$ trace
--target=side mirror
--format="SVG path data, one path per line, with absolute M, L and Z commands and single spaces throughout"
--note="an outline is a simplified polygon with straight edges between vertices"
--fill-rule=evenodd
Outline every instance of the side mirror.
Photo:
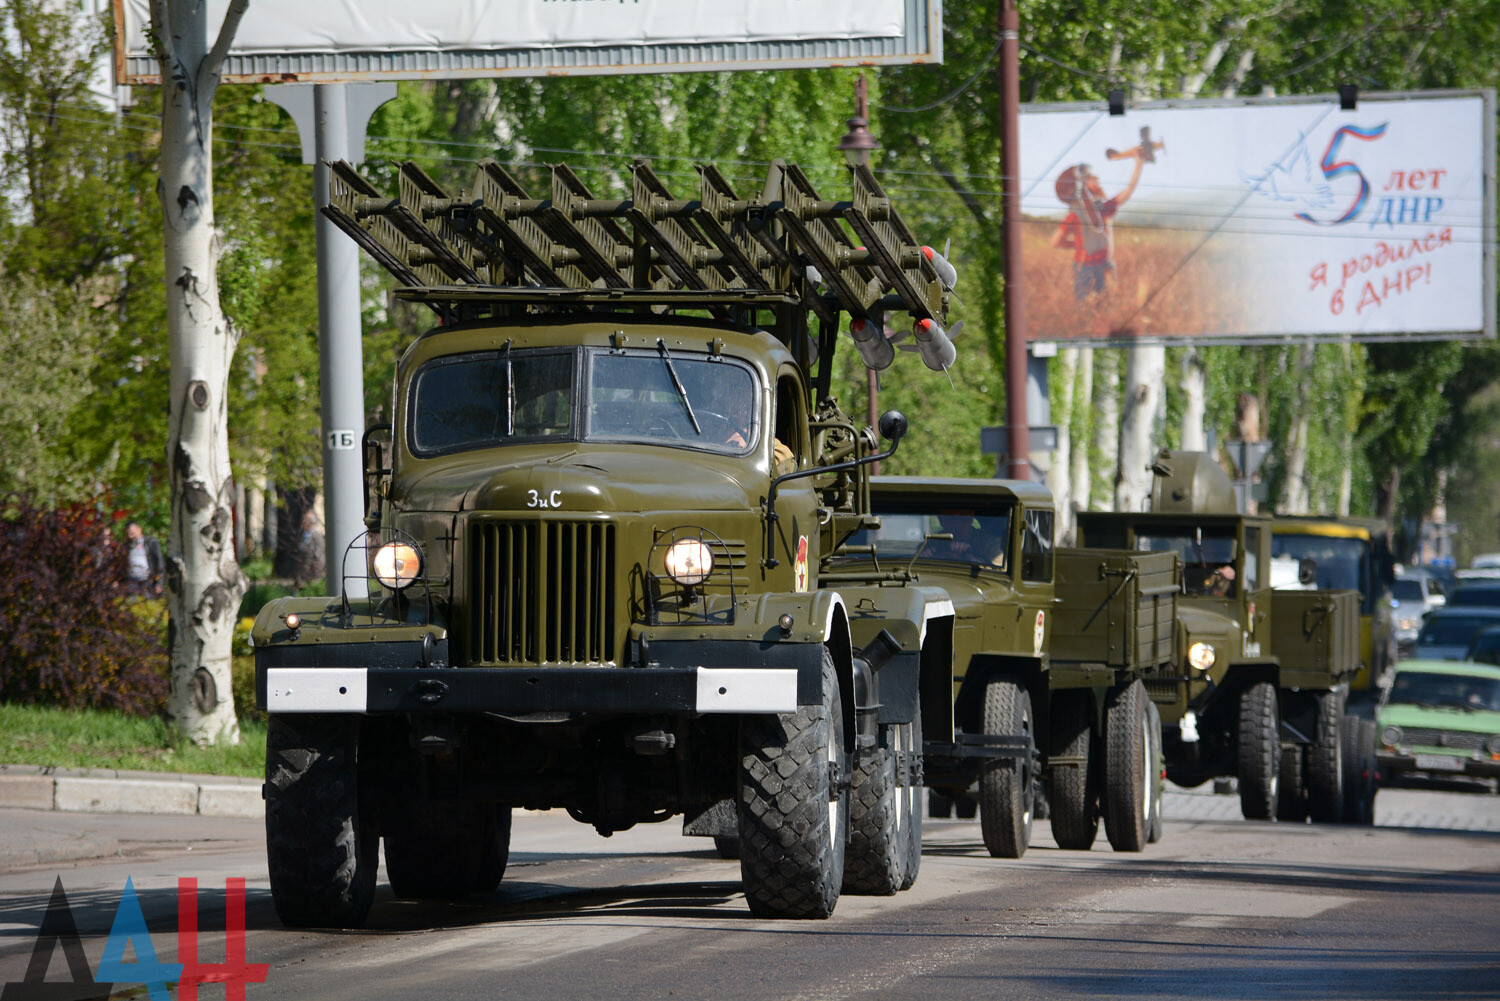
M 879 434 L 891 443 L 893 449 L 905 435 L 909 427 L 907 419 L 900 411 L 892 409 L 882 414 L 879 420 Z

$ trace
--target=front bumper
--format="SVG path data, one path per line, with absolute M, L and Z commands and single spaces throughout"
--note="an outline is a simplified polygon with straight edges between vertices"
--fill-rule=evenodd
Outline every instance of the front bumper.
M 1454 754 L 1448 751 L 1412 752 L 1398 750 L 1378 749 L 1376 756 L 1382 772 L 1387 774 L 1417 772 L 1437 777 L 1447 776 L 1500 777 L 1500 762 L 1489 757 L 1467 756 Z

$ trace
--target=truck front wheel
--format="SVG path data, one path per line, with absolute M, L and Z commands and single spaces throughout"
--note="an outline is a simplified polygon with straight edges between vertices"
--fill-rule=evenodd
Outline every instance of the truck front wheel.
M 758 917 L 827 918 L 834 911 L 843 879 L 848 820 L 848 792 L 841 791 L 843 770 L 847 767 L 839 686 L 831 656 L 825 648 L 822 657 L 822 705 L 800 707 L 796 713 L 746 716 L 741 724 L 737 814 L 744 890 L 751 912 Z
M 998 858 L 1019 858 L 1023 856 L 1031 839 L 1035 801 L 1034 732 L 1030 692 L 1015 680 L 1008 678 L 990 680 L 984 689 L 983 732 L 987 735 L 1023 738 L 1027 745 L 1022 757 L 982 759 L 979 781 L 980 818 L 983 840 L 991 856 Z
M 448 805 L 433 805 L 407 812 L 385 834 L 386 866 L 393 892 L 401 899 L 457 899 L 473 893 L 491 893 L 501 882 L 508 860 L 511 826 L 511 809 L 487 803 L 464 803 Z
M 270 717 L 267 738 L 265 809 L 268 865 L 273 902 L 280 920 L 288 927 L 359 927 L 373 904 L 379 840 L 374 811 L 361 801 L 359 771 L 359 719 L 351 716 L 312 714 L 275 714 Z
M 1271 820 L 1277 805 L 1278 778 L 1280 759 L 1278 702 L 1276 689 L 1270 682 L 1258 682 L 1250 685 L 1242 695 L 1239 707 L 1237 750 L 1237 766 L 1242 816 L 1246 819 Z

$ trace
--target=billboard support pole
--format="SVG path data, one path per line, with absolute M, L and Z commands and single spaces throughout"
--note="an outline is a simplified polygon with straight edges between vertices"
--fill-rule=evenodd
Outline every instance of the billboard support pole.
M 1003 262 L 1008 444 L 1010 478 L 1030 479 L 1027 391 L 1028 357 L 1021 261 L 1021 195 L 1019 132 L 1019 18 L 1015 0 L 1003 0 L 999 13 L 1001 48 L 999 61 L 1004 250 Z
M 343 561 L 347 545 L 365 532 L 360 444 L 365 420 L 363 389 L 362 334 L 358 248 L 320 211 L 328 202 L 330 182 L 329 161 L 363 162 L 367 126 L 374 111 L 396 96 L 396 84 L 387 83 L 266 86 L 264 96 L 290 113 L 300 133 L 304 163 L 313 164 L 319 318 L 319 365 L 323 470 L 325 571 L 328 595 L 337 597 L 345 592 Z M 349 598 L 366 597 L 365 575 L 362 571 L 348 581 Z

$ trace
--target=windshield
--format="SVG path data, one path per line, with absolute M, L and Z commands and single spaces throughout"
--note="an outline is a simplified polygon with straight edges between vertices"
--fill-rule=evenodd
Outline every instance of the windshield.
M 663 346 L 660 350 L 623 352 L 583 351 L 587 407 L 579 408 L 578 350 L 500 350 L 440 358 L 424 364 L 412 380 L 408 422 L 411 450 L 418 456 L 427 457 L 466 450 L 548 438 L 663 444 L 731 454 L 747 454 L 756 442 L 761 424 L 759 382 L 750 366 L 718 356 L 668 352 Z
M 1312 560 L 1316 568 L 1316 588 L 1321 589 L 1344 589 L 1361 591 L 1361 614 L 1371 614 L 1374 606 L 1374 595 L 1367 585 L 1370 578 L 1370 546 L 1366 541 L 1355 538 L 1335 538 L 1319 536 L 1275 533 L 1272 542 L 1272 556 Z
M 1448 599 L 1448 604 L 1455 606 L 1493 606 L 1500 605 L 1500 588 L 1471 585 L 1457 588 Z
M 1009 508 L 944 507 L 939 510 L 888 509 L 876 502 L 876 512 L 881 518 L 881 528 L 860 530 L 851 538 L 850 545 L 872 546 L 878 558 L 909 561 L 920 550 L 923 559 L 1008 569 L 1011 512 Z M 933 534 L 951 534 L 951 539 L 926 539 Z
M 1490 617 L 1481 617 L 1469 615 L 1435 615 L 1427 620 L 1420 632 L 1417 641 L 1417 645 L 1444 646 L 1459 646 L 1467 648 L 1480 630 L 1486 627 L 1500 624 L 1500 620 Z
M 1406 579 L 1398 579 L 1392 585 L 1391 594 L 1397 601 L 1421 603 L 1424 597 L 1420 583 L 1414 580 Z
M 1483 678 L 1452 674 L 1442 674 L 1397 670 L 1387 701 L 1393 703 L 1476 710 L 1500 711 L 1500 679 Z
M 1137 532 L 1136 549 L 1143 552 L 1175 551 L 1183 560 L 1183 593 L 1194 596 L 1235 597 L 1239 584 L 1235 567 L 1237 550 L 1235 532 L 1232 527 L 1208 528 L 1157 528 L 1149 533 Z

